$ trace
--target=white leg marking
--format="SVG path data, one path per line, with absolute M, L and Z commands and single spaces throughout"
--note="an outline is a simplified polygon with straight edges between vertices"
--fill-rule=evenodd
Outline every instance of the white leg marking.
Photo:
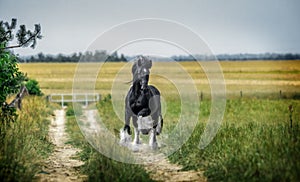
M 127 132 L 127 131 L 122 130 L 124 129 L 120 129 L 120 145 L 127 146 L 129 146 L 131 142 L 131 137 Z
M 134 127 L 134 135 L 135 133 L 133 144 L 134 142 L 134 145 L 140 144 L 141 143 L 140 140 L 139 136 L 140 132 L 141 131 L 137 130 L 139 129 Z

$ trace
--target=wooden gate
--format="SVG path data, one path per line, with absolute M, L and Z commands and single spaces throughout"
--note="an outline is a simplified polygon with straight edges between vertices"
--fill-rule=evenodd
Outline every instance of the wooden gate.
M 48 101 L 51 102 L 61 103 L 62 108 L 64 105 L 64 103 L 76 102 L 81 103 L 85 103 L 85 106 L 88 106 L 89 102 L 98 102 L 100 99 L 100 94 L 88 93 L 85 93 L 81 94 L 50 94 L 48 97 Z

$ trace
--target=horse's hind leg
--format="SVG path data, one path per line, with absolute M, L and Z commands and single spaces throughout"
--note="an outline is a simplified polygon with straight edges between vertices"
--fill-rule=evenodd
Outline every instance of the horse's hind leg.
M 139 138 L 140 132 L 138 129 L 138 125 L 137 120 L 138 119 L 135 115 L 134 117 L 132 117 L 134 128 L 134 139 L 133 143 L 136 144 L 140 144 L 141 143 L 140 140 L 140 136 Z
M 158 113 L 158 111 L 153 114 L 152 117 L 152 118 L 154 122 L 154 128 L 156 132 L 156 135 L 158 135 L 162 132 L 163 124 L 163 120 L 162 116 L 160 112 L 160 109 Z
M 161 115 L 158 117 L 158 122 L 156 128 L 156 134 L 158 135 L 162 132 L 163 124 L 163 119 Z

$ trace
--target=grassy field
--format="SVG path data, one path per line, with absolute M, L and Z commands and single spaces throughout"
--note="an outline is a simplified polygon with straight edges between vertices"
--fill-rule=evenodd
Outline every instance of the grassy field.
M 169 158 L 174 162 L 182 164 L 186 170 L 195 169 L 203 169 L 209 181 L 299 181 L 300 177 L 298 172 L 300 169 L 300 163 L 298 159 L 300 158 L 300 100 L 294 100 L 242 99 L 227 100 L 226 109 L 222 125 L 214 139 L 205 149 L 199 149 L 198 147 L 201 136 L 210 112 L 206 112 L 205 107 L 201 107 L 201 113 L 199 122 L 192 135 L 182 148 L 174 153 Z M 292 114 L 293 126 L 290 128 L 290 114 L 288 106 L 293 105 L 294 109 L 294 113 Z M 209 105 L 209 102 L 204 100 L 203 105 Z
M 259 97 L 263 95 L 265 97 L 279 97 L 280 89 L 282 93 L 282 97 L 292 97 L 296 95 L 300 87 L 300 61 L 267 61 L 227 62 L 220 62 L 226 85 L 227 98 L 239 96 L 241 90 L 244 97 Z M 151 73 L 150 82 L 155 85 L 161 90 L 162 94 L 166 93 L 171 94 L 170 90 L 176 94 L 176 89 L 169 79 L 172 78 L 180 83 L 184 82 L 186 77 L 182 76 L 188 74 L 183 71 L 187 71 L 189 76 L 193 78 L 199 93 L 203 91 L 204 97 L 209 97 L 210 93 L 210 87 L 206 75 L 200 65 L 195 62 L 183 62 L 179 64 L 173 63 L 154 63 Z M 20 64 L 20 68 L 23 72 L 27 73 L 29 77 L 38 80 L 42 90 L 45 94 L 58 93 L 72 93 L 72 84 L 76 70 L 77 63 L 31 63 L 29 64 Z M 112 83 L 118 81 L 120 85 L 131 80 L 130 69 L 130 64 L 120 63 L 105 63 L 101 68 L 98 75 L 96 75 L 97 79 L 95 86 L 95 91 L 104 94 L 111 93 Z M 92 70 L 98 69 L 101 64 L 94 64 L 88 64 Z M 122 79 L 115 79 L 118 75 Z M 180 72 L 181 65 L 184 70 Z M 169 78 L 165 78 L 162 76 L 169 76 Z M 88 73 L 86 74 L 88 78 Z
M 180 111 L 180 101 L 176 87 L 170 80 L 175 79 L 177 83 L 185 83 L 184 72 L 178 71 L 178 66 L 189 73 L 194 80 L 198 93 L 203 93 L 205 98 L 201 101 L 199 120 L 195 129 L 188 141 L 177 151 L 168 157 L 172 162 L 182 164 L 186 170 L 193 169 L 204 170 L 209 181 L 300 181 L 299 173 L 300 169 L 300 118 L 300 61 L 250 61 L 246 62 L 220 62 L 225 77 L 227 100 L 223 123 L 212 143 L 202 150 L 198 148 L 200 138 L 210 114 L 210 87 L 205 74 L 200 66 L 196 63 L 191 62 L 175 63 L 155 63 L 151 71 L 150 82 L 159 88 L 166 104 L 164 133 L 169 134 L 177 124 Z M 97 75 L 96 90 L 106 98 L 96 104 L 98 110 L 110 130 L 119 129 L 123 124 L 114 111 L 110 97 L 106 94 L 110 94 L 113 84 L 123 85 L 125 89 L 130 86 L 127 82 L 131 80 L 130 66 L 123 63 L 107 63 L 102 66 Z M 21 70 L 28 73 L 29 77 L 39 81 L 44 94 L 59 93 L 72 93 L 72 83 L 77 64 L 71 63 L 58 64 L 36 63 L 34 64 L 20 64 Z M 90 179 L 102 179 L 104 171 L 115 171 L 114 176 L 120 176 L 125 168 L 140 171 L 135 175 L 130 172 L 126 179 L 136 179 L 143 176 L 145 180 L 149 180 L 147 174 L 137 166 L 126 166 L 107 159 L 97 153 L 83 140 L 81 135 L 77 136 L 74 131 L 78 131 L 74 123 L 72 116 L 69 120 L 69 131 L 73 133 L 71 142 L 84 149 L 81 155 L 88 162 L 83 170 L 90 173 Z M 100 65 L 87 64 L 92 69 L 96 69 Z M 293 108 L 292 114 L 288 108 L 291 104 Z M 290 118 L 294 125 L 290 128 Z M 84 75 L 89 78 L 89 72 Z M 104 162 L 104 166 L 98 161 Z M 164 77 L 165 73 L 170 74 Z M 122 67 L 124 72 L 120 71 Z M 113 178 L 116 180 L 121 178 Z
M 300 177 L 298 172 L 300 169 L 300 163 L 298 159 L 300 158 L 300 100 L 284 99 L 279 100 L 273 99 L 259 99 L 239 98 L 227 100 L 227 105 L 222 125 L 213 141 L 204 149 L 199 148 L 200 137 L 204 129 L 210 113 L 210 101 L 206 100 L 202 101 L 200 109 L 200 115 L 198 123 L 191 136 L 185 144 L 177 151 L 168 157 L 171 161 L 183 165 L 185 170 L 203 170 L 205 175 L 209 181 L 299 181 Z M 123 126 L 122 122 L 114 112 L 110 98 L 108 96 L 98 103 L 97 107 L 103 121 L 110 131 L 114 134 L 114 129 L 118 129 Z M 178 101 L 169 99 L 168 102 L 168 110 L 164 120 L 165 122 L 163 131 L 163 135 L 169 135 L 177 124 L 178 115 L 180 108 L 180 104 Z M 294 113 L 290 113 L 288 107 L 293 104 Z M 293 122 L 292 128 L 290 125 L 290 117 Z M 157 141 L 161 141 L 161 136 L 159 136 Z M 101 166 L 99 163 L 95 166 Z M 163 152 L 164 148 L 160 150 Z
M 0 150 L 0 176 L 3 181 L 32 181 L 36 173 L 41 172 L 42 166 L 43 165 L 42 161 L 46 159 L 50 154 L 53 148 L 53 145 L 50 141 L 48 135 L 48 126 L 50 122 L 48 118 L 52 111 L 51 107 L 46 104 L 45 98 L 31 96 L 27 96 L 23 101 L 23 107 L 22 111 L 18 111 L 18 119 L 13 123 L 5 123 L 1 117 L 0 134 L 0 141 L 1 145 Z

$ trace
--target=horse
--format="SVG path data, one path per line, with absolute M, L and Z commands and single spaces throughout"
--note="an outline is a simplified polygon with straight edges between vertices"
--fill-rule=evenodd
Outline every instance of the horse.
M 131 117 L 134 128 L 134 135 L 135 133 L 133 144 L 136 145 L 140 144 L 140 132 L 144 135 L 150 134 L 149 138 L 149 146 L 154 150 L 158 148 L 156 136 L 161 133 L 163 124 L 163 120 L 161 112 L 161 108 L 160 93 L 158 89 L 154 86 L 148 85 L 149 79 L 150 70 L 152 66 L 152 61 L 147 57 L 139 56 L 132 66 L 132 73 L 133 77 L 132 84 L 131 88 L 129 90 L 125 99 L 125 122 L 123 132 L 127 132 L 128 135 L 131 135 L 130 122 Z M 124 140 L 121 139 L 121 144 Z

